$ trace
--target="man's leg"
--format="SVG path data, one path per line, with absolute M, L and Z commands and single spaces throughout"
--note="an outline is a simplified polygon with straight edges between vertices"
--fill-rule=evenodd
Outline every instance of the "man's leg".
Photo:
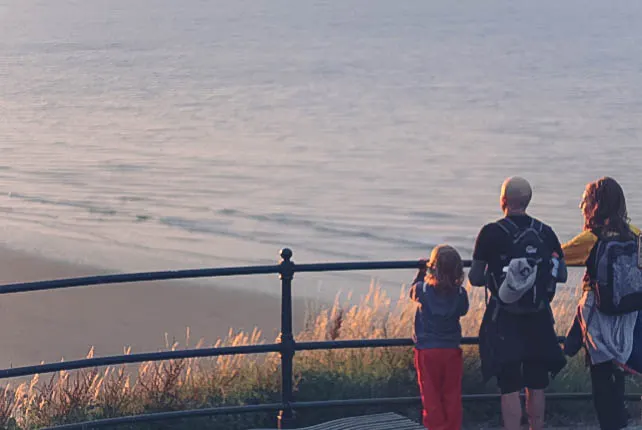
M 522 372 L 522 364 L 518 362 L 503 365 L 500 373 L 497 378 L 499 387 L 501 392 L 501 407 L 504 426 L 505 430 L 519 430 L 521 426 L 522 413 L 522 409 L 520 397 L 520 392 L 523 385 Z
M 512 392 L 514 393 L 502 394 L 501 399 L 502 416 L 505 430 L 520 430 L 521 426 L 522 410 L 519 392 Z
M 531 430 L 541 430 L 544 428 L 545 414 L 545 397 L 544 390 L 549 384 L 548 370 L 545 364 L 537 361 L 529 361 L 524 363 L 523 369 L 525 386 L 527 387 L 527 400 L 526 404 L 530 427 Z
M 543 430 L 544 426 L 545 408 L 545 397 L 544 390 L 534 389 L 527 389 L 527 401 L 526 406 L 531 430 Z

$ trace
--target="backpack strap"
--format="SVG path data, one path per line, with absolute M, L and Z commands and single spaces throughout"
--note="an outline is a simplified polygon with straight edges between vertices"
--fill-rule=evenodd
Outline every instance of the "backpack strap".
M 533 218 L 532 218 L 530 227 L 535 230 L 540 234 L 543 233 L 543 229 L 544 225 L 539 221 Z
M 514 221 L 507 217 L 497 220 L 496 224 L 507 234 L 511 237 L 515 237 L 521 230 Z
M 523 229 L 518 226 L 514 221 L 507 217 L 501 219 L 496 222 L 499 227 L 506 233 L 513 238 L 517 236 Z M 529 227 L 535 231 L 541 236 L 544 228 L 544 224 L 532 217 Z
M 591 230 L 591 234 L 592 233 L 597 237 L 598 241 L 606 241 L 604 242 L 616 241 L 625 242 L 623 241 L 637 240 L 637 235 L 630 231 L 626 233 L 608 234 L 608 232 L 603 229 L 595 228 Z

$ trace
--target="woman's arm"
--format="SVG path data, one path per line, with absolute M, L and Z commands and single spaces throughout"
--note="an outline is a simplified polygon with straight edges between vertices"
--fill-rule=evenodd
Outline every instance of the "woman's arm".
M 589 231 L 585 231 L 561 246 L 564 254 L 563 258 L 567 266 L 578 266 L 585 265 L 594 246 L 598 239 L 596 235 Z

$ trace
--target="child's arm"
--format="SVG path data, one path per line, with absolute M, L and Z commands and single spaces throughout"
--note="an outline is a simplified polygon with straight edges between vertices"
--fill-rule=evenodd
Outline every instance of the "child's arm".
M 409 298 L 414 301 L 417 301 L 416 294 L 417 282 L 414 282 L 411 287 L 409 291 Z
M 424 283 L 425 282 L 421 281 L 419 282 L 414 282 L 410 290 L 409 295 L 411 299 L 412 300 L 419 303 L 424 292 L 423 289 Z
M 422 259 L 419 260 L 421 265 L 412 283 L 412 287 L 409 291 L 409 297 L 414 301 L 418 301 L 416 291 L 416 285 L 419 284 L 421 289 L 427 270 L 426 267 L 426 260 Z
M 416 276 L 413 282 L 413 284 L 414 284 L 421 281 L 422 283 L 426 275 L 427 269 L 426 265 L 427 261 L 428 260 L 422 259 L 419 260 L 420 264 L 420 267 L 417 272 Z
M 469 301 L 466 290 L 462 287 L 460 287 L 459 298 L 459 302 L 458 307 L 460 316 L 465 316 L 469 310 Z

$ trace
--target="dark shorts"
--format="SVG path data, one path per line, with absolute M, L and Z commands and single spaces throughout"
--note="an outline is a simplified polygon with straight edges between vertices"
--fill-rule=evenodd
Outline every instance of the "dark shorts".
M 502 394 L 507 394 L 521 391 L 521 389 L 526 388 L 537 390 L 547 388 L 549 381 L 549 371 L 544 363 L 537 361 L 520 362 L 508 363 L 501 366 L 501 369 L 497 377 L 498 386 Z

